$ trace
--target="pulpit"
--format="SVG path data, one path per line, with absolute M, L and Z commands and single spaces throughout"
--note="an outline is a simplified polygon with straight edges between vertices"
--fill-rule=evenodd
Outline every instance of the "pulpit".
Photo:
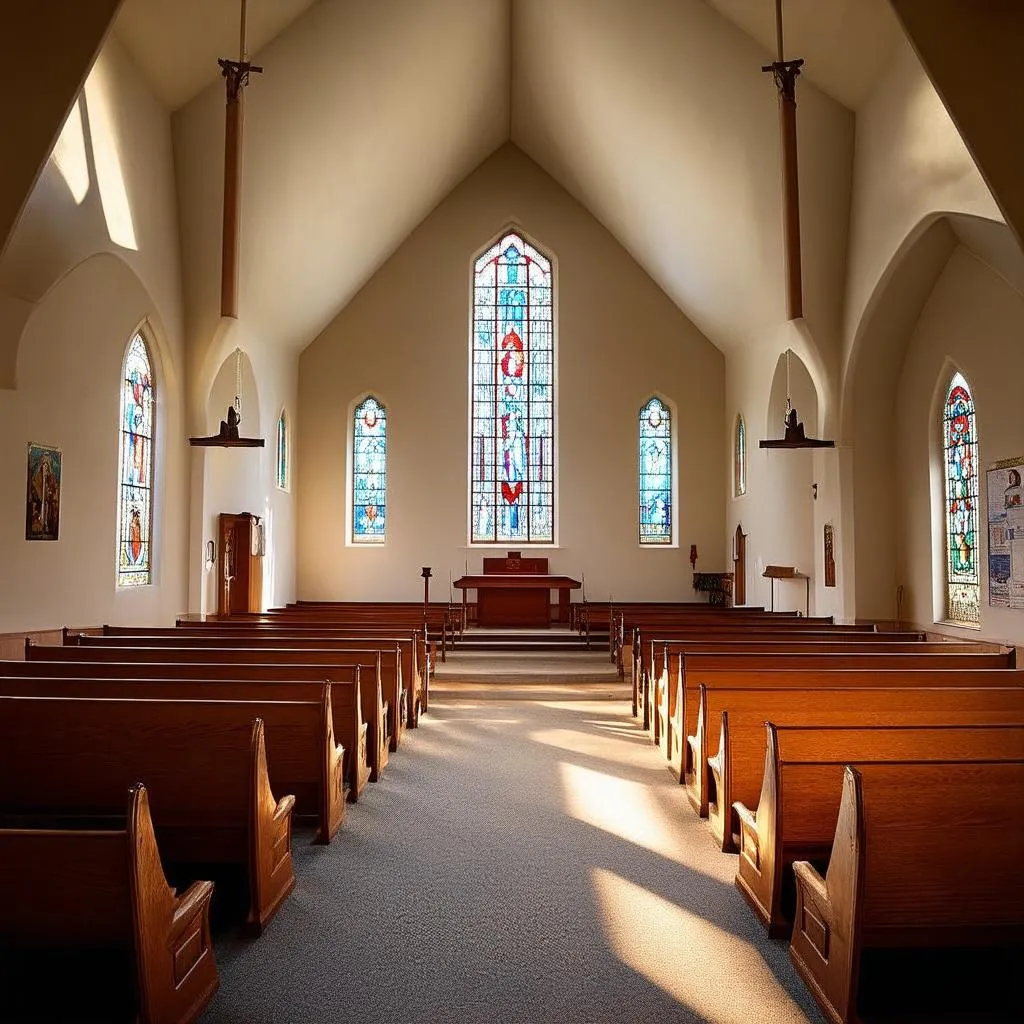
M 477 591 L 477 625 L 490 628 L 499 627 L 549 628 L 552 622 L 568 625 L 571 590 L 581 588 L 581 582 L 568 577 L 549 574 L 547 558 L 523 558 L 519 552 L 510 551 L 505 558 L 483 558 L 483 573 L 479 575 L 466 575 L 452 584 L 463 592 L 463 619 L 465 623 L 468 590 L 473 589 Z M 559 598 L 556 612 L 553 616 L 549 597 L 552 590 L 558 590 Z
M 223 513 L 219 515 L 219 561 L 218 616 L 262 611 L 263 522 L 261 518 L 251 513 L 245 512 L 236 514 Z

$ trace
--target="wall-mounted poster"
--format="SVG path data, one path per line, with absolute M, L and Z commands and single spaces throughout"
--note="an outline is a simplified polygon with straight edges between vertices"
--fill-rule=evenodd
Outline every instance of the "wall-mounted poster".
M 61 476 L 61 450 L 29 442 L 28 449 L 26 518 L 26 540 L 57 540 L 59 533 Z
M 1024 476 L 1024 456 L 997 463 L 987 471 L 989 596 L 989 606 L 1024 609 L 1024 488 L 1021 483 Z

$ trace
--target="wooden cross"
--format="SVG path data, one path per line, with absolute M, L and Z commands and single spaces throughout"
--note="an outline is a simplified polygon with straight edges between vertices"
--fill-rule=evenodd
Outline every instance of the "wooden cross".
M 782 148 L 783 218 L 786 272 L 787 316 L 791 320 L 803 317 L 799 200 L 797 151 L 795 84 L 804 60 L 788 60 L 783 59 L 782 0 L 776 0 L 777 61 L 761 67 L 762 72 L 772 72 L 778 89 Z
M 244 121 L 244 90 L 252 73 L 262 73 L 264 68 L 248 63 L 246 49 L 246 14 L 247 0 L 241 0 L 240 58 L 237 62 L 226 59 L 217 59 L 226 83 L 226 119 L 222 251 L 221 316 L 238 318 L 238 281 L 242 152 L 242 136 Z

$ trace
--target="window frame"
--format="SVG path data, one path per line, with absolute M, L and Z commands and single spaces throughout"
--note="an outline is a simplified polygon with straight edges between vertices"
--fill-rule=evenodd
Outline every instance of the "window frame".
M 474 255 L 469 266 L 469 348 L 467 458 L 467 546 L 473 548 L 513 546 L 532 548 L 550 548 L 559 546 L 558 493 L 559 476 L 558 417 L 558 270 L 556 257 L 516 225 L 510 224 Z M 525 351 L 523 364 L 528 376 L 535 366 L 549 359 L 549 402 L 535 399 L 528 393 L 525 403 L 527 422 L 534 414 L 535 403 L 550 406 L 550 413 L 546 420 L 550 427 L 550 441 L 546 447 L 541 440 L 538 450 L 543 460 L 540 479 L 531 479 L 534 463 L 528 429 L 524 456 L 526 537 L 501 537 L 497 515 L 492 512 L 493 529 L 486 535 L 478 534 L 478 510 L 475 499 L 481 493 L 478 466 L 485 472 L 488 464 L 487 438 L 493 447 L 493 475 L 483 481 L 492 493 L 492 509 L 496 507 L 503 475 L 498 470 L 498 409 L 490 416 L 478 417 L 477 387 L 491 386 L 485 381 L 477 381 L 476 367 L 483 364 L 479 357 L 480 352 L 493 351 L 494 403 L 498 401 L 498 346 L 515 330 L 508 325 L 515 318 L 507 318 L 503 326 L 509 328 L 501 340 L 496 300 L 489 304 L 494 313 L 493 320 L 480 321 L 477 317 L 478 277 L 485 269 L 489 260 L 499 259 L 510 244 L 515 245 L 523 263 L 529 261 L 539 267 L 544 275 L 544 287 L 550 291 L 549 314 L 543 321 L 529 316 L 535 307 L 527 298 L 525 323 L 545 323 L 541 331 L 523 330 L 524 338 L 515 332 Z M 533 539 L 533 512 L 537 508 L 549 502 L 550 506 L 550 536 Z M 482 322 L 495 324 L 492 348 L 478 347 L 478 325 Z M 478 421 L 493 422 L 495 426 L 489 435 L 478 434 L 474 427 Z M 537 334 L 550 339 L 548 346 L 530 344 Z M 484 458 L 479 457 L 479 441 L 485 441 Z M 496 273 L 493 287 L 496 292 L 500 285 Z M 526 290 L 531 288 L 528 264 Z M 540 357 L 531 363 L 531 353 L 540 353 Z M 505 483 L 518 484 L 520 480 L 512 480 Z
M 348 525 L 346 545 L 355 547 L 372 549 L 385 547 L 388 542 L 388 487 L 390 452 L 389 447 L 389 406 L 374 392 L 366 392 L 353 402 L 348 420 L 348 449 L 349 467 L 347 488 L 348 494 L 347 509 Z M 369 401 L 374 402 L 382 415 L 383 461 L 384 484 L 383 489 L 384 521 L 383 531 L 378 537 L 373 535 L 356 535 L 357 516 L 356 504 L 357 488 L 356 478 L 357 470 L 356 444 L 358 439 L 357 424 L 361 412 Z
M 678 548 L 679 517 L 678 512 L 678 470 L 677 419 L 675 403 L 659 393 L 651 393 L 639 407 L 634 421 L 636 425 L 637 521 L 637 543 L 643 550 Z M 641 510 L 644 504 L 644 480 L 641 423 L 655 400 L 661 406 L 668 421 L 669 537 L 665 540 L 644 539 Z
M 154 347 L 143 324 L 130 334 L 120 365 L 118 401 L 119 416 L 118 427 L 118 460 L 115 511 L 115 589 L 120 592 L 128 592 L 155 584 L 155 540 L 157 449 L 159 394 L 155 370 Z M 123 501 L 125 489 L 131 486 L 125 482 L 124 470 L 126 457 L 125 440 L 129 432 L 125 429 L 127 365 L 137 339 L 141 344 L 147 366 L 151 425 L 151 433 L 146 438 L 149 450 L 146 468 L 149 482 L 144 488 L 148 491 L 148 520 L 141 542 L 147 546 L 149 557 L 144 579 L 127 579 L 131 571 L 121 569 L 122 546 L 131 541 L 122 536 L 125 509 Z
M 942 581 L 941 622 L 965 629 L 980 629 L 982 612 L 981 573 L 981 533 L 980 512 L 981 490 L 980 433 L 978 427 L 977 405 L 973 391 L 963 371 L 955 367 L 947 374 L 939 419 L 939 450 L 941 462 L 941 527 Z M 954 513 L 950 507 L 951 478 L 950 473 L 950 424 L 956 420 L 949 416 L 950 401 L 956 388 L 960 388 L 965 392 L 970 408 L 961 414 L 969 418 L 969 455 L 972 465 L 969 480 L 973 482 L 973 492 L 969 487 L 963 501 L 973 501 L 973 507 L 967 505 L 967 515 L 973 522 L 975 580 L 954 579 L 952 540 L 955 530 Z M 971 619 L 956 615 L 952 595 L 953 587 L 971 587 L 976 595 L 977 618 Z M 967 535 L 961 531 L 965 542 Z

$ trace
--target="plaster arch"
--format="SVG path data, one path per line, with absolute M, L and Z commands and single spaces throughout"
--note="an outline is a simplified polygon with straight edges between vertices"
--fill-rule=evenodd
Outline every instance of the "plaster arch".
M 934 211 L 921 219 L 896 250 L 876 284 L 856 330 L 848 355 L 843 379 L 840 435 L 850 452 L 843 483 L 843 518 L 848 527 L 841 532 L 842 563 L 848 567 L 845 579 L 847 607 L 860 618 L 894 618 L 896 606 L 897 536 L 886 495 L 893 495 L 898 482 L 893 449 L 897 392 L 908 344 L 940 277 L 959 247 L 970 253 L 1015 291 L 1024 295 L 1024 257 L 1006 225 L 996 220 L 954 212 Z

